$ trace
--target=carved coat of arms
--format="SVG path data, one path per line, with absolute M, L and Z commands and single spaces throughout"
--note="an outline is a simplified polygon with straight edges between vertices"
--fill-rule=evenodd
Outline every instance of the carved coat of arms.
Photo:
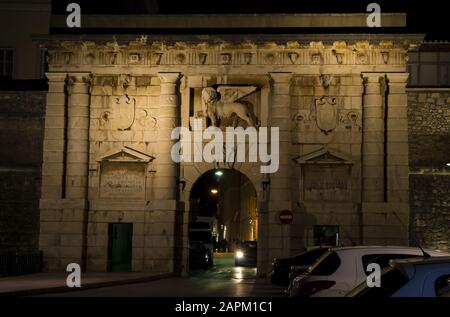
M 113 109 L 114 117 L 112 121 L 112 125 L 113 129 L 118 129 L 116 130 L 123 131 L 130 130 L 136 118 L 136 100 L 133 98 L 131 98 L 127 95 L 120 97 L 113 97 L 111 108 Z
M 337 124 L 338 117 L 337 113 L 336 98 L 334 97 L 325 96 L 315 100 L 315 112 L 316 122 L 318 127 L 323 133 L 327 134 L 331 132 L 336 128 Z

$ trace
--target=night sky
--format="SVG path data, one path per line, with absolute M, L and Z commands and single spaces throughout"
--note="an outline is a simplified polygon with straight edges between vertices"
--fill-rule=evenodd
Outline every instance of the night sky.
M 449 40 L 448 23 L 448 13 L 445 7 L 445 1 L 431 0 L 424 1 L 390 0 L 345 1 L 329 0 L 226 0 L 222 1 L 204 0 L 89 0 L 77 0 L 83 9 L 82 14 L 170 14 L 203 13 L 231 14 L 236 13 L 338 13 L 344 12 L 351 13 L 365 13 L 367 5 L 372 2 L 380 3 L 382 12 L 406 12 L 408 16 L 408 32 L 414 32 L 427 33 L 427 40 Z M 73 0 L 53 0 L 52 5 L 53 14 L 65 14 L 65 7 Z

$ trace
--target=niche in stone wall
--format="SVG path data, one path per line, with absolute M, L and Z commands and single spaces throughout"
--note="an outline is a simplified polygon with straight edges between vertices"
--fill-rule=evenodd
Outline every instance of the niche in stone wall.
M 154 157 L 125 146 L 120 150 L 107 153 L 98 160 L 100 167 L 99 196 L 104 199 L 117 199 L 144 200 L 146 196 L 146 176 L 149 163 L 153 161 Z
M 302 201 L 349 201 L 351 198 L 351 175 L 353 163 L 350 157 L 345 154 L 331 149 L 323 148 L 317 151 L 296 158 L 296 162 L 301 165 L 301 185 L 300 183 Z

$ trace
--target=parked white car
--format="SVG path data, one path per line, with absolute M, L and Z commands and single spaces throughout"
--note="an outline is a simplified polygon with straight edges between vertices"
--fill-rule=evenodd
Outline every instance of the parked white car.
M 367 276 L 373 271 L 367 271 L 369 263 L 375 263 L 379 264 L 381 269 L 388 267 L 390 260 L 424 256 L 423 251 L 419 248 L 396 246 L 357 246 L 355 247 L 350 247 L 332 248 L 320 257 L 305 273 L 298 276 L 294 279 L 289 287 L 288 292 L 290 297 L 305 297 L 309 296 L 326 297 L 343 297 L 351 290 L 367 279 Z M 438 251 L 426 250 L 424 251 L 432 257 L 443 256 L 450 256 L 450 254 Z
M 345 296 L 350 297 L 450 297 L 450 257 L 433 258 L 417 258 L 401 260 L 392 260 L 390 266 L 381 272 L 380 287 L 368 287 L 366 283 L 362 283 Z

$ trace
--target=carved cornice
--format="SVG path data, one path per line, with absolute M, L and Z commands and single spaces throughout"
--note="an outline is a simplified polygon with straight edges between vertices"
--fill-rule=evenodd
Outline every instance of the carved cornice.
M 330 44 L 319 41 L 306 42 L 290 41 L 283 44 L 274 42 L 254 43 L 249 41 L 237 42 L 224 42 L 217 44 L 203 42 L 199 43 L 176 42 L 172 44 L 160 42 L 150 42 L 141 38 L 140 40 L 132 41 L 127 44 L 120 44 L 116 41 L 99 44 L 92 42 L 69 41 L 59 42 L 54 41 L 47 45 L 49 52 L 49 64 L 53 66 L 76 65 L 128 65 L 132 66 L 159 65 L 296 65 L 356 65 L 360 64 L 381 65 L 406 65 L 406 53 L 410 45 L 406 42 L 379 41 L 375 42 L 362 41 L 353 43 L 343 41 L 336 41 Z

